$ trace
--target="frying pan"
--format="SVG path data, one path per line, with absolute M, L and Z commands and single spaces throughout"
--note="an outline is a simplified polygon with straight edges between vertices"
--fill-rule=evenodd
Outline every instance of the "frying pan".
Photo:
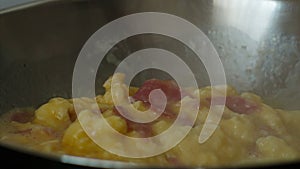
M 85 0 L 72 0 L 68 1 L 41 1 L 0 10 L 0 113 L 4 113 L 15 107 L 39 106 L 50 98 L 57 96 L 68 98 L 72 98 L 72 75 L 75 63 L 79 53 L 84 44 L 93 33 L 106 24 L 125 15 L 141 12 L 161 12 L 175 15 L 185 19 L 197 26 L 206 34 L 216 49 L 223 63 L 227 79 L 227 83 L 235 87 L 240 91 L 247 91 L 259 94 L 265 102 L 275 107 L 291 110 L 300 109 L 300 94 L 299 90 L 300 78 L 300 2 L 295 0 L 283 1 L 259 0 L 215 0 L 211 1 L 203 0 L 186 1 L 182 0 L 115 0 L 107 1 Z M 200 61 L 195 61 L 186 55 L 194 55 L 184 45 L 167 37 L 147 34 L 133 37 L 125 40 L 113 48 L 100 65 L 101 73 L 98 73 L 96 81 L 96 93 L 103 92 L 101 85 L 113 72 L 118 62 L 131 53 L 144 48 L 154 47 L 167 49 L 177 54 L 193 69 L 197 67 L 196 78 L 200 86 L 210 85 L 206 70 Z M 1 153 L 2 161 L 12 166 L 19 164 L 30 167 L 75 168 L 79 166 L 107 168 L 131 168 L 129 164 L 67 156 L 51 156 L 1 144 Z M 152 70 L 140 75 L 132 82 L 138 85 L 156 72 Z M 261 167 L 276 167 L 280 168 L 299 167 L 299 163 L 288 163 Z

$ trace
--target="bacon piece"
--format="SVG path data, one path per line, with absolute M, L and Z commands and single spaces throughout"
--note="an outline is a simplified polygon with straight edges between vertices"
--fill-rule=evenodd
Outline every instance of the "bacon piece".
M 182 163 L 178 157 L 176 156 L 167 154 L 166 156 L 166 160 L 170 165 L 175 166 L 181 166 L 182 164 Z
M 31 121 L 33 117 L 33 114 L 29 112 L 14 112 L 10 117 L 10 121 L 13 121 L 21 123 L 26 123 Z
M 177 114 L 171 112 L 170 110 L 170 106 L 181 99 L 181 94 L 180 89 L 174 80 L 163 80 L 155 79 L 151 79 L 144 82 L 144 83 L 139 89 L 132 97 L 136 100 L 143 101 L 147 107 L 150 107 L 149 100 L 149 95 L 152 90 L 156 89 L 160 89 L 164 92 L 166 96 L 168 101 L 167 106 L 162 115 L 162 117 L 165 117 L 169 119 L 175 119 L 177 116 Z M 156 105 L 151 105 L 154 106 L 152 110 L 158 112 L 158 111 L 155 106 Z M 160 99 L 159 96 L 157 99 Z M 159 104 L 159 100 L 157 101 Z
M 259 107 L 258 104 L 253 101 L 245 99 L 241 97 L 235 96 L 228 96 L 226 102 L 226 106 L 233 111 L 242 114 L 249 114 L 255 112 L 258 108 Z
M 180 93 L 180 89 L 174 80 L 165 80 L 151 79 L 144 82 L 144 83 L 139 89 L 133 96 L 134 99 L 137 100 L 145 102 L 149 102 L 149 95 L 152 90 L 157 89 L 161 89 L 165 94 L 169 103 L 171 101 L 176 101 L 180 100 L 181 96 Z
M 227 96 L 226 98 L 226 102 L 225 104 L 227 108 L 228 108 L 234 112 L 241 114 L 250 114 L 256 111 L 259 107 L 259 105 L 253 101 L 243 98 L 239 96 Z M 222 97 L 216 97 L 214 98 L 207 98 L 207 101 L 211 102 L 211 99 L 213 99 L 214 103 L 214 105 L 221 105 L 221 103 L 224 98 Z
M 181 99 L 180 89 L 174 80 L 164 80 L 152 79 L 144 82 L 144 83 L 132 97 L 135 101 L 143 101 L 146 107 L 150 108 L 149 96 L 151 91 L 157 89 L 161 89 L 164 93 L 166 96 L 168 102 L 167 105 L 167 110 L 169 105 Z M 124 118 L 126 121 L 128 129 L 128 131 L 133 131 L 133 130 L 137 132 L 143 137 L 148 137 L 153 136 L 152 125 L 152 123 L 137 123 Z M 177 114 L 164 110 L 162 117 L 163 117 L 171 119 L 175 119 L 177 115 Z M 160 103 L 161 97 L 157 97 L 152 108 L 153 111 L 158 111 L 159 108 L 156 109 L 155 105 L 156 106 L 160 107 Z M 118 112 L 116 108 L 114 108 L 114 113 L 117 115 L 122 117 L 122 115 Z
M 12 133 L 17 134 L 26 135 L 31 134 L 32 128 L 28 128 L 30 129 L 27 129 L 15 131 Z

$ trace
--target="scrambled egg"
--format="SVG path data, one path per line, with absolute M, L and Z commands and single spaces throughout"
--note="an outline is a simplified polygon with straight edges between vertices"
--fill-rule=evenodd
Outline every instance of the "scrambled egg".
M 131 97 L 137 94 L 148 94 L 139 92 L 139 88 L 131 87 L 127 90 L 121 86 L 112 86 L 110 77 L 104 84 L 106 91 L 104 95 L 98 95 L 95 99 L 98 104 L 91 108 L 89 103 L 93 102 L 93 98 L 78 98 L 80 111 L 78 118 L 73 105 L 74 99 L 54 98 L 35 110 L 23 109 L 13 110 L 1 116 L 0 127 L 0 141 L 5 143 L 21 145 L 30 149 L 57 154 L 66 154 L 93 158 L 151 164 L 163 166 L 222 166 L 253 165 L 269 163 L 295 161 L 300 160 L 300 111 L 287 111 L 273 108 L 263 103 L 263 100 L 258 96 L 252 93 L 238 93 L 233 87 L 226 87 L 227 95 L 226 106 L 221 121 L 212 136 L 203 144 L 199 144 L 198 138 L 208 113 L 209 107 L 214 105 L 210 105 L 211 95 L 211 86 L 198 89 L 201 102 L 197 118 L 188 135 L 175 147 L 164 153 L 153 157 L 145 158 L 130 158 L 122 157 L 104 150 L 99 146 L 86 134 L 79 121 L 80 116 L 88 115 L 92 116 L 98 114 L 90 110 L 100 110 L 104 118 L 112 128 L 124 135 L 131 137 L 150 137 L 162 133 L 170 127 L 176 118 L 180 105 L 180 99 L 172 102 L 168 105 L 168 111 L 165 111 L 159 118 L 152 122 L 147 124 L 142 124 L 134 123 L 123 117 L 119 113 L 116 109 L 112 99 L 111 87 L 117 87 L 118 93 L 117 97 L 124 97 L 122 92 L 128 92 Z M 149 106 L 145 100 L 134 99 L 131 104 L 138 110 L 143 111 L 148 110 Z M 109 136 L 99 129 L 95 128 L 100 138 L 104 139 Z M 162 84 L 166 86 L 168 90 L 171 90 L 168 83 L 151 81 L 151 84 Z M 122 83 L 122 75 L 116 74 L 117 79 Z M 85 111 L 87 106 L 89 106 L 89 110 Z M 192 97 L 193 91 L 189 91 Z

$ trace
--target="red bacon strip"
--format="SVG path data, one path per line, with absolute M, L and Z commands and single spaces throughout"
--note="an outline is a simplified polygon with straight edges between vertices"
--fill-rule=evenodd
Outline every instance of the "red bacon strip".
M 223 99 L 226 99 L 226 104 L 225 102 L 226 107 L 233 111 L 234 112 L 241 114 L 250 114 L 256 111 L 259 107 L 259 105 L 253 101 L 243 98 L 239 96 L 228 96 L 225 98 L 223 97 L 207 98 L 207 102 L 208 100 L 210 102 L 213 98 L 214 104 L 215 105 L 220 105 Z
M 13 121 L 21 123 L 26 123 L 31 121 L 33 117 L 33 114 L 28 112 L 16 112 L 12 113 L 12 114 L 10 118 L 10 121 Z
M 181 97 L 179 88 L 175 81 L 171 80 L 165 80 L 151 79 L 144 82 L 144 83 L 139 89 L 133 96 L 134 99 L 137 100 L 145 102 L 149 102 L 149 95 L 152 90 L 157 89 L 161 89 L 165 94 L 167 98 L 168 102 L 173 101 L 179 101 Z

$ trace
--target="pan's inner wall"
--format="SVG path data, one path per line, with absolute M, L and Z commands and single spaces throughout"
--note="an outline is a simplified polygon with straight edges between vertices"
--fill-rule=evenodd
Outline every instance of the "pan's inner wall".
M 249 91 L 259 94 L 271 105 L 287 109 L 300 109 L 300 94 L 298 86 L 300 82 L 300 25 L 298 19 L 300 15 L 300 1 L 256 1 L 246 0 L 241 2 L 235 1 L 224 3 L 220 1 L 203 1 L 199 0 L 191 1 L 178 0 L 174 1 L 169 0 L 163 1 L 156 0 L 92 1 L 75 1 L 53 2 L 17 11 L 0 14 L 0 113 L 5 112 L 14 107 L 38 106 L 54 96 L 71 97 L 72 78 L 73 68 L 79 52 L 85 42 L 94 32 L 107 23 L 122 16 L 133 13 L 151 11 L 163 12 L 173 14 L 188 20 L 200 28 L 209 38 L 215 46 L 220 56 L 225 68 L 228 83 L 241 91 Z M 102 82 L 107 78 L 100 75 L 96 82 Z M 109 73 L 112 69 L 109 65 L 102 70 Z M 208 79 L 203 77 L 202 82 L 208 84 Z

